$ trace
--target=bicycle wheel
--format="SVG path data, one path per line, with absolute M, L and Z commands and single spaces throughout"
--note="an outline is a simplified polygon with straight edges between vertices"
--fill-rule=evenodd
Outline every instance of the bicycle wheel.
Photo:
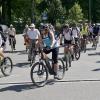
M 71 67 L 72 57 L 71 58 L 71 53 L 69 52 L 67 53 L 66 54 L 66 63 L 65 66 L 66 64 L 65 68 L 67 72 L 69 66 L 70 67 Z
M 4 76 L 9 76 L 11 74 L 13 67 L 12 61 L 10 57 L 5 57 L 2 63 L 1 68 L 1 72 L 2 72 Z
M 13 38 L 11 38 L 11 52 L 15 51 L 14 50 L 13 43 Z
M 76 46 L 74 50 L 74 52 L 76 60 L 79 60 L 80 56 L 80 50 L 78 46 Z
M 32 65 L 35 61 L 36 55 L 36 51 L 33 51 L 31 57 L 30 66 L 32 66 Z
M 86 52 L 86 42 L 85 40 L 83 47 L 83 50 L 85 54 Z
M 58 64 L 57 77 L 58 81 L 59 80 L 63 79 L 65 72 L 65 68 L 63 60 L 60 58 L 58 58 Z
M 31 71 L 30 73 L 32 82 L 37 86 L 40 87 L 44 86 L 47 82 L 48 76 L 48 71 L 45 65 L 42 63 L 36 62 L 38 63 L 36 63 L 32 66 Z

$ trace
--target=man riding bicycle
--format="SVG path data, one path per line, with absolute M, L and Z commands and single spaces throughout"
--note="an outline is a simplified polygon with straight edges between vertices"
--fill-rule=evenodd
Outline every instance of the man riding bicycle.
M 98 41 L 99 33 L 99 28 L 97 24 L 95 24 L 95 26 L 93 28 L 93 45 L 91 46 L 95 46 L 95 42 Z
M 28 54 L 28 61 L 31 61 L 31 55 L 32 55 L 33 44 L 35 44 L 34 48 L 37 49 L 39 47 L 40 33 L 38 29 L 35 28 L 35 25 L 33 24 L 30 25 L 30 29 L 28 30 L 27 35 L 29 39 L 29 54 Z M 34 43 L 35 42 L 35 43 Z

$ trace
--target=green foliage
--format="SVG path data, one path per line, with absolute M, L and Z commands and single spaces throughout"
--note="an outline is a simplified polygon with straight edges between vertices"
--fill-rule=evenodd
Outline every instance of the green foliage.
M 55 25 L 57 21 L 63 20 L 62 19 L 62 18 L 64 15 L 66 11 L 65 10 L 62 6 L 62 2 L 59 0 L 52 0 L 49 2 L 48 9 L 48 18 L 49 22 L 50 22 Z
M 77 3 L 76 2 L 70 10 L 69 9 L 69 14 L 68 19 L 73 22 L 79 22 L 79 20 L 83 20 L 83 15 L 82 10 L 79 4 Z
M 92 1 L 93 6 L 92 13 L 93 16 L 92 17 L 93 22 L 100 22 L 100 0 L 94 0 L 96 1 Z
M 42 20 L 42 16 L 41 18 L 42 13 L 46 11 L 48 16 L 47 22 L 49 22 L 55 25 L 56 24 L 63 24 L 65 22 L 74 22 L 72 21 L 78 22 L 79 20 L 88 19 L 89 17 L 89 0 L 0 0 L 0 8 L 2 7 L 3 9 L 0 14 L 0 20 L 4 20 L 4 23 L 14 22 L 15 21 L 19 22 L 20 20 L 18 19 L 21 19 L 25 24 L 29 18 L 30 20 L 31 18 L 31 22 L 34 18 L 34 22 L 37 24 L 39 24 Z M 93 22 L 100 22 L 100 0 L 90 0 L 91 2 L 91 17 Z M 74 3 L 77 2 L 79 3 Z

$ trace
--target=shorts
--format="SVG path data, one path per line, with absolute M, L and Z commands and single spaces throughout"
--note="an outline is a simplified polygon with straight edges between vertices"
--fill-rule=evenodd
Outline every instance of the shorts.
M 50 54 L 48 53 L 52 52 L 52 59 L 54 64 L 57 64 L 58 62 L 58 58 L 59 48 L 56 48 L 48 50 L 44 49 L 43 52 L 46 54 Z
M 67 44 L 65 45 L 70 44 L 71 44 L 72 40 L 68 40 L 64 39 L 64 44 Z
M 99 35 L 96 34 L 93 34 L 93 38 L 97 38 L 95 37 Z

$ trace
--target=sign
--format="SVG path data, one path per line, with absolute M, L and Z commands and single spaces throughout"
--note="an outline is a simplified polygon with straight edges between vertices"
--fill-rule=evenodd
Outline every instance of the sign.
M 47 20 L 48 16 L 47 18 L 47 12 L 43 12 L 45 13 L 42 13 L 42 18 L 43 20 Z

